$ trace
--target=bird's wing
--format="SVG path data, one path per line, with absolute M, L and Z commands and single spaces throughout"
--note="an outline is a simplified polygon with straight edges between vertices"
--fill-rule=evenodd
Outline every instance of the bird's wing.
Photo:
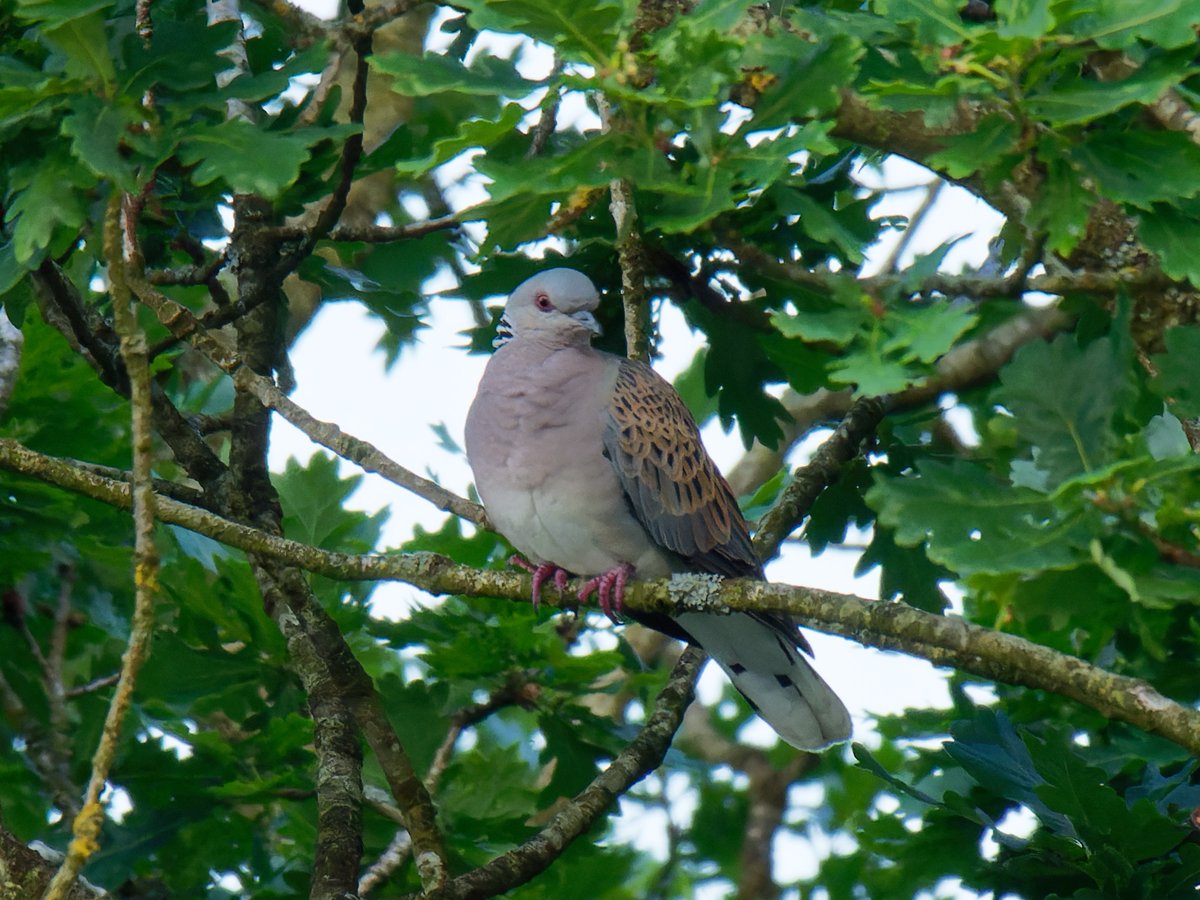
M 733 576 L 761 577 L 761 567 L 752 548 L 749 532 L 732 491 L 703 447 L 696 423 L 676 390 L 649 367 L 636 361 L 620 360 L 604 430 L 604 455 L 610 460 L 636 518 L 657 544 L 682 559 L 687 570 Z
M 732 490 L 703 447 L 696 424 L 678 393 L 647 365 L 621 359 L 610 401 L 604 433 L 604 452 L 612 464 L 634 514 L 652 540 L 681 559 L 683 569 L 739 577 L 764 577 Z M 843 703 L 813 669 L 801 651 L 812 651 L 789 616 L 752 612 L 720 616 L 691 612 L 670 617 L 670 626 L 651 620 L 645 623 L 676 635 L 680 628 L 715 659 L 754 708 L 786 741 L 801 749 L 816 750 L 847 738 L 851 730 L 850 717 Z

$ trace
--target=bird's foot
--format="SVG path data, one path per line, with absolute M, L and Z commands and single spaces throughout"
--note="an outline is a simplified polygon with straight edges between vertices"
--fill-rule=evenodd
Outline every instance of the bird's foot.
M 623 563 L 610 570 L 586 581 L 578 593 L 578 599 L 584 603 L 592 593 L 597 593 L 599 607 L 614 624 L 622 624 L 623 597 L 625 585 L 628 579 L 635 571 L 634 565 Z
M 565 589 L 569 576 L 568 572 L 555 564 L 547 563 L 534 564 L 519 555 L 513 555 L 508 559 L 509 564 L 524 569 L 532 574 L 532 604 L 535 611 L 539 608 L 541 600 L 541 587 L 547 579 L 551 577 L 561 596 Z

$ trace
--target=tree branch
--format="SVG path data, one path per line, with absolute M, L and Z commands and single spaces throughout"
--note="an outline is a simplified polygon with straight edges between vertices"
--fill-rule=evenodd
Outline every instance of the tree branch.
M 356 662 L 341 641 L 342 652 L 309 627 L 315 600 L 305 579 L 285 562 L 252 554 L 248 557 L 266 608 L 272 612 L 287 642 L 291 665 L 303 684 L 313 720 L 318 817 L 310 900 L 341 900 L 355 891 L 362 850 L 362 752 L 356 731 L 346 679 Z M 238 298 L 254 308 L 235 323 L 240 358 L 247 372 L 268 374 L 287 365 L 281 318 L 284 307 L 280 283 L 302 257 L 276 253 L 277 244 L 262 234 L 272 210 L 259 197 L 235 196 L 235 226 L 230 245 L 237 261 Z M 266 462 L 271 418 L 269 409 L 236 382 L 230 433 L 229 468 L 233 485 L 228 506 L 232 514 L 273 534 L 281 533 L 282 510 Z M 134 290 L 148 299 L 159 316 L 171 306 L 162 304 L 163 297 L 139 279 Z
M 783 261 L 755 246 L 731 237 L 728 243 L 742 263 L 778 279 L 822 291 L 832 291 L 837 284 L 843 284 L 850 278 L 867 295 L 878 296 L 899 289 L 911 296 L 938 294 L 955 297 L 960 296 L 976 299 L 995 297 L 1017 297 L 1028 292 L 1061 295 L 1073 292 L 1113 295 L 1122 290 L 1171 286 L 1176 283 L 1158 268 L 1147 268 L 1136 270 L 1066 272 L 1029 277 L 1023 266 L 1009 276 L 970 274 L 953 275 L 938 273 L 920 279 L 915 286 L 910 285 L 911 277 L 903 273 L 886 273 L 865 277 L 808 268 L 798 264 Z
M 948 182 L 937 176 L 924 189 L 925 196 L 909 218 L 905 229 L 880 268 L 882 273 L 896 273 L 899 269 L 899 261 L 913 241 L 921 226 L 929 215 Z
M 440 900 L 471 900 L 495 896 L 527 882 L 547 868 L 571 842 L 586 832 L 615 799 L 661 764 L 672 739 L 693 696 L 694 682 L 706 657 L 697 648 L 689 648 L 681 657 L 655 702 L 654 710 L 637 736 L 591 784 L 559 811 L 542 831 L 517 848 L 466 874 L 452 880 L 438 896 Z M 421 895 L 407 895 L 403 900 L 416 900 Z
M 855 402 L 833 434 L 821 444 L 810 462 L 796 470 L 791 481 L 757 525 L 753 539 L 756 553 L 760 560 L 769 560 L 777 554 L 780 546 L 796 526 L 807 516 L 812 504 L 826 487 L 836 481 L 844 464 L 857 457 L 864 442 L 873 436 L 887 409 L 887 403 L 881 398 L 861 398 Z
M 129 397 L 128 377 L 120 357 L 116 336 L 98 314 L 86 308 L 74 286 L 49 259 L 30 275 L 38 295 L 44 320 L 62 333 L 69 343 L 96 371 L 101 381 L 122 397 Z M 156 383 L 152 381 L 151 386 L 156 429 L 177 459 L 198 482 L 217 493 L 227 473 L 225 466 L 196 430 L 188 422 Z
M 449 214 L 424 221 L 391 226 L 342 224 L 331 228 L 325 237 L 330 241 L 376 243 L 388 243 L 420 237 L 440 231 L 456 229 L 465 221 L 461 214 Z M 270 237 L 281 241 L 301 239 L 308 233 L 308 229 L 297 225 L 284 225 L 263 230 Z
M 155 498 L 152 482 L 152 396 L 146 341 L 134 315 L 130 291 L 125 279 L 125 255 L 121 221 L 128 210 L 122 194 L 113 194 L 104 222 L 104 243 L 120 351 L 130 385 L 133 466 L 130 490 L 134 530 L 134 586 L 135 602 L 127 647 L 123 656 L 118 683 L 112 696 L 92 764 L 91 774 L 80 812 L 73 821 L 73 835 L 65 859 L 46 890 L 46 900 L 65 900 L 82 867 L 99 848 L 98 840 L 105 814 L 99 800 L 116 754 L 121 726 L 130 705 L 138 674 L 149 653 L 154 623 L 154 603 L 158 590 L 159 556 L 155 541 Z
M 78 800 L 79 788 L 71 779 L 70 720 L 66 703 L 68 695 L 64 680 L 64 662 L 71 607 L 70 601 L 74 580 L 74 568 L 68 564 L 59 564 L 58 569 L 60 580 L 58 603 L 56 607 L 49 650 L 44 654 L 23 613 L 18 614 L 16 623 L 41 671 L 43 684 L 49 709 L 49 732 L 43 737 L 30 736 L 29 743 L 33 745 L 44 744 L 39 767 L 64 815 L 74 818 L 80 811 Z
M 556 85 L 551 87 L 542 102 L 538 121 L 532 132 L 531 143 L 525 154 L 525 159 L 532 159 L 540 156 L 557 126 L 557 118 L 562 94 L 561 87 Z M 549 80 L 554 81 L 563 73 L 563 62 L 556 52 Z
M 816 768 L 821 758 L 819 754 L 798 752 L 780 766 L 773 762 L 773 754 L 758 747 L 740 744 L 717 732 L 703 709 L 694 706 L 689 709 L 677 743 L 689 753 L 713 766 L 727 766 L 748 776 L 747 797 L 749 802 L 743 834 L 740 858 L 741 873 L 738 883 L 738 900 L 760 900 L 777 897 L 780 891 L 773 878 L 774 836 L 782 825 L 787 808 L 787 794 L 791 785 Z
M 362 751 L 353 714 L 337 682 L 341 673 L 332 669 L 316 649 L 314 642 L 292 610 L 296 602 L 275 579 L 272 570 L 279 567 L 277 561 L 270 560 L 263 564 L 252 557 L 251 564 L 262 595 L 268 607 L 279 611 L 276 620 L 286 642 L 293 669 L 301 679 L 313 719 L 314 745 L 318 761 L 316 783 L 318 839 L 315 846 L 310 900 L 340 900 L 346 896 L 345 885 L 356 883 L 362 851 Z
M 749 804 L 739 862 L 741 874 L 738 885 L 737 900 L 770 900 L 779 896 L 780 890 L 773 877 L 774 838 L 783 824 L 788 805 L 788 792 L 791 785 L 802 775 L 816 766 L 819 756 L 812 754 L 802 754 L 794 757 L 779 770 L 769 765 L 756 766 L 748 771 L 749 779 L 747 790 Z
M 622 301 L 624 312 L 626 351 L 629 358 L 648 363 L 653 349 L 653 329 L 650 313 L 650 293 L 647 287 L 647 254 L 641 235 L 637 228 L 637 215 L 631 186 L 626 179 L 615 179 L 610 186 L 610 208 L 616 228 L 616 246 L 622 279 Z
M 258 403 L 277 412 L 313 440 L 370 472 L 377 474 L 438 506 L 485 529 L 489 526 L 482 507 L 399 465 L 370 443 L 346 433 L 334 424 L 318 420 L 293 401 L 269 378 L 254 371 L 243 363 L 242 359 L 205 330 L 190 311 L 140 278 L 132 278 L 131 284 L 141 300 L 152 308 L 162 323 L 174 334 L 186 339 L 212 362 L 232 377 L 238 391 L 253 396 Z
M 349 122 L 359 127 L 343 144 L 338 180 L 328 201 L 316 216 L 311 225 L 303 231 L 298 245 L 286 253 L 276 266 L 281 275 L 292 272 L 298 264 L 309 256 L 318 242 L 330 232 L 344 211 L 354 179 L 355 171 L 363 155 L 364 130 L 363 126 L 367 103 L 368 57 L 372 50 L 373 31 L 368 30 L 350 34 L 355 56 L 355 69 L 351 92 L 351 103 L 348 115 Z M 263 229 L 258 237 L 270 240 Z
M 1113 718 L 1161 735 L 1193 753 L 1200 754 L 1200 712 L 1167 699 L 1143 680 L 1109 673 L 1076 657 L 954 617 L 927 613 L 899 602 L 868 601 L 854 596 L 802 587 L 741 580 L 714 582 L 705 597 L 695 597 L 695 580 L 639 582 L 626 585 L 625 604 L 632 611 L 676 613 L 682 611 L 770 611 L 792 615 L 812 629 L 847 637 L 865 645 L 900 651 L 996 681 L 1053 691 Z M 234 547 L 279 559 L 309 571 L 342 580 L 398 580 L 432 593 L 528 600 L 531 582 L 527 574 L 473 569 L 433 553 L 358 556 L 330 552 L 275 536 L 166 498 L 158 498 L 157 510 L 160 520 L 185 527 Z M 11 439 L 0 439 L 0 466 L 122 508 L 129 507 L 129 485 L 85 472 L 63 461 L 30 451 Z M 573 601 L 546 597 L 546 604 L 568 606 Z
M 459 739 L 467 728 L 480 722 L 497 711 L 513 704 L 528 706 L 532 698 L 526 695 L 531 684 L 523 673 L 513 673 L 506 683 L 493 693 L 484 701 L 458 709 L 451 716 L 451 725 L 436 752 L 423 781 L 426 790 L 431 796 L 435 793 Z M 384 883 L 403 863 L 411 851 L 412 839 L 406 828 L 397 833 L 379 858 L 367 868 L 359 881 L 358 891 L 361 896 L 366 896 Z M 403 825 L 404 817 L 400 809 L 396 811 Z
M 7 900 L 27 900 L 27 898 L 42 897 L 60 861 L 56 855 L 52 856 L 26 845 L 0 824 L 0 898 Z M 98 900 L 112 896 L 81 878 L 76 880 L 64 896 L 65 900 Z M 46 850 L 45 845 L 38 845 Z
M 617 178 L 609 182 L 610 210 L 615 226 L 614 245 L 617 251 L 622 280 L 622 303 L 627 357 L 645 363 L 649 362 L 653 344 L 650 311 L 650 296 L 647 286 L 647 252 L 637 225 L 638 218 L 631 185 L 627 179 Z M 614 113 L 608 98 L 598 94 L 596 100 L 601 117 L 603 132 L 614 128 Z

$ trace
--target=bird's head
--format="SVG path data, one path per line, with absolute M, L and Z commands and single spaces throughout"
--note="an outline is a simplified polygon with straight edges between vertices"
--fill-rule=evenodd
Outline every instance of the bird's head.
M 590 278 L 575 270 L 564 268 L 555 268 L 540 273 L 521 283 L 509 296 L 494 345 L 498 347 L 514 338 L 529 338 L 560 346 L 587 345 L 593 336 L 602 331 L 593 314 L 601 299 Z

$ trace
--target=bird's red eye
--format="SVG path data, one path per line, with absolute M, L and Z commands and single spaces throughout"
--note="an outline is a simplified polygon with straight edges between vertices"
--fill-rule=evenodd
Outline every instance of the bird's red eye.
M 534 299 L 535 304 L 538 309 L 545 312 L 552 310 L 554 307 L 549 297 L 544 293 L 537 293 Z

